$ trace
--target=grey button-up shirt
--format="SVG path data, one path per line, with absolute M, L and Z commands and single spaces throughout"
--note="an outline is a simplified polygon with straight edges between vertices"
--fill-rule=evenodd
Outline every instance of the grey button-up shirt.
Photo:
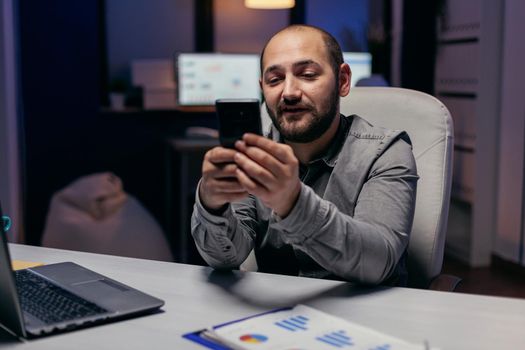
M 297 202 L 287 217 L 282 220 L 254 196 L 250 196 L 243 201 L 231 203 L 221 215 L 213 215 L 202 206 L 197 192 L 191 227 L 193 236 L 199 251 L 208 264 L 217 268 L 237 268 L 247 257 L 251 250 L 255 250 L 259 271 L 292 274 L 303 276 L 325 278 L 336 278 L 368 284 L 393 284 L 402 285 L 406 282 L 405 255 L 413 220 L 418 176 L 409 138 L 405 132 L 373 126 L 356 115 L 348 117 L 342 116 L 337 134 L 323 157 L 300 167 L 301 189 Z M 280 137 L 274 127 L 270 136 L 278 142 Z

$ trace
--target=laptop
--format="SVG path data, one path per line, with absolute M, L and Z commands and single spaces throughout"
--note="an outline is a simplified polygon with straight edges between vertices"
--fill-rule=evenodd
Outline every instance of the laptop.
M 146 294 L 114 280 L 71 262 L 56 263 L 17 271 L 12 271 L 4 224 L 1 218 L 2 212 L 0 208 L 0 325 L 16 335 L 25 338 L 37 337 L 131 317 L 153 312 L 157 310 L 164 305 L 164 301 Z

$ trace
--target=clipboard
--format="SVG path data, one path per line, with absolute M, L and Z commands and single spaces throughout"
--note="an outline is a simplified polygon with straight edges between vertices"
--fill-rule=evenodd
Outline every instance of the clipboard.
M 182 337 L 199 344 L 209 349 L 216 350 L 233 350 L 230 348 L 223 344 L 214 341 L 204 336 L 204 333 L 210 329 L 202 329 L 200 330 L 184 334 Z M 242 318 L 217 325 L 210 328 L 213 329 L 217 329 L 235 323 L 244 321 L 249 319 L 259 317 L 268 314 L 284 311 L 293 309 L 293 307 L 282 307 L 284 308 L 279 308 L 253 315 Z

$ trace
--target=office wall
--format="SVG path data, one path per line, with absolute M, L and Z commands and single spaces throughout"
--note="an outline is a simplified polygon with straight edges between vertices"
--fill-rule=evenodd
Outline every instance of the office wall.
M 120 77 L 125 79 L 129 79 L 131 61 L 135 59 L 171 58 L 177 52 L 194 51 L 194 0 L 106 0 L 105 2 L 108 73 L 110 78 Z
M 216 0 L 213 3 L 214 13 L 215 52 L 240 53 L 260 53 L 264 45 L 271 35 L 289 24 L 289 10 L 271 10 L 249 9 L 244 6 L 244 0 Z
M 103 130 L 97 123 L 96 116 L 100 107 L 99 98 L 100 51 L 99 47 L 98 18 L 100 11 L 97 1 L 82 1 L 52 0 L 43 2 L 30 0 L 19 1 L 20 59 L 20 72 L 21 96 L 23 104 L 23 117 L 20 121 L 23 126 L 24 150 L 24 179 L 26 239 L 31 244 L 39 243 L 50 198 L 53 193 L 79 176 L 95 171 L 94 164 L 99 162 L 100 154 L 104 154 L 101 136 Z
M 523 88 L 525 81 L 525 42 L 522 37 L 525 32 L 525 23 L 522 18 L 525 11 L 525 2 L 521 0 L 507 0 L 505 4 L 503 38 L 504 45 L 502 63 L 501 116 L 499 163 L 497 227 L 494 250 L 499 256 L 516 263 L 520 262 L 525 265 L 525 238 L 524 225 L 525 211 L 524 198 L 525 188 L 524 184 L 525 152 L 525 93 Z
M 474 178 L 475 174 L 474 165 L 475 158 L 476 124 L 479 117 L 476 112 L 478 101 L 478 94 L 480 78 L 480 34 L 482 7 L 482 2 L 478 0 L 472 1 L 455 0 L 447 3 L 443 19 L 439 20 L 438 43 L 436 54 L 435 83 L 435 94 L 448 108 L 451 113 L 454 124 L 454 157 L 452 195 L 447 232 L 447 253 L 461 259 L 466 263 L 470 263 L 472 253 L 473 225 L 472 221 L 474 197 Z
M 288 25 L 289 21 L 289 10 L 259 10 L 249 9 L 244 6 L 244 0 L 215 0 L 213 4 L 214 8 L 215 50 L 219 52 L 240 52 L 259 53 L 267 40 L 275 32 Z M 375 5 L 373 14 L 369 13 L 369 0 L 332 0 L 328 1 L 316 0 L 305 1 L 305 23 L 321 27 L 335 36 L 345 51 L 367 51 L 367 33 L 370 16 L 376 17 L 381 15 L 382 7 L 378 5 L 376 0 L 372 1 Z
M 328 1 L 318 0 L 310 0 L 306 1 L 305 18 L 306 23 L 320 27 L 331 33 L 339 42 L 344 51 L 362 51 L 366 52 L 368 50 L 367 37 L 369 18 L 369 0 L 332 0 Z
M 390 82 L 391 86 L 397 87 L 401 87 L 401 55 L 402 51 L 403 23 L 403 6 L 404 0 L 392 0 L 392 10 L 391 19 L 392 23 L 391 34 L 391 71 Z
M 19 150 L 18 109 L 17 100 L 18 96 L 16 78 L 17 74 L 16 53 L 15 5 L 13 0 L 0 0 L 0 7 L 0 199 L 4 213 L 10 216 L 13 221 L 13 229 L 8 233 L 13 242 L 23 238 L 23 226 L 21 210 L 20 172 L 19 167 Z
M 498 158 L 500 117 L 501 81 L 502 63 L 501 59 L 504 17 L 502 2 L 489 0 L 452 0 L 447 2 L 440 28 L 436 64 L 435 88 L 436 94 L 451 111 L 455 129 L 454 173 L 447 239 L 446 251 L 473 266 L 486 266 L 490 264 L 496 227 Z

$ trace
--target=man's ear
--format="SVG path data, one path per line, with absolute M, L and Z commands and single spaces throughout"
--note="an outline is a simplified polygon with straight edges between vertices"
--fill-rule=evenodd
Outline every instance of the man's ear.
M 262 91 L 262 78 L 259 78 L 259 84 Z
M 339 93 L 340 97 L 342 97 L 347 96 L 350 90 L 350 86 L 351 78 L 352 73 L 350 67 L 347 63 L 343 63 L 340 67 L 339 72 Z

